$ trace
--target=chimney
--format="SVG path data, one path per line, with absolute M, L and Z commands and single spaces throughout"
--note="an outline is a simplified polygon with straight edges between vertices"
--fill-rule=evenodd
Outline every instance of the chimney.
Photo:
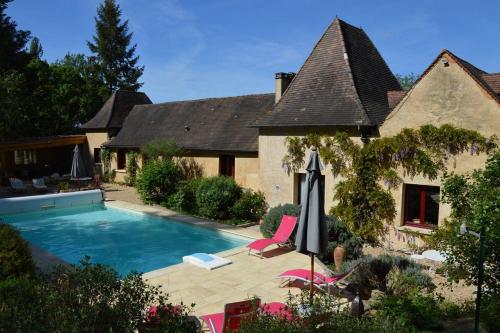
M 295 76 L 295 73 L 289 72 L 291 73 L 289 73 L 280 72 L 275 74 L 275 103 L 277 103 Z

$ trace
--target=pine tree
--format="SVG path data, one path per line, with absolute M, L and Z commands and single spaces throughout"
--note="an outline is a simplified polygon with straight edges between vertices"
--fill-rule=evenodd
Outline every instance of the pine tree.
M 17 30 L 17 24 L 5 13 L 8 3 L 13 0 L 0 0 L 0 72 L 11 69 L 17 69 L 26 65 L 30 58 L 28 54 L 25 51 L 26 44 L 30 38 L 30 31 Z
M 103 4 L 99 5 L 95 19 L 96 27 L 96 34 L 93 38 L 93 42 L 87 42 L 89 48 L 96 56 L 100 66 L 103 78 L 108 88 L 111 92 L 117 89 L 124 89 L 136 91 L 143 85 L 137 81 L 143 72 L 144 68 L 137 65 L 139 57 L 134 55 L 137 45 L 129 46 L 133 35 L 129 33 L 128 24 L 128 20 L 121 22 L 121 11 L 119 5 L 113 0 L 104 0 Z
M 40 59 L 43 55 L 43 48 L 39 39 L 40 38 L 34 37 L 31 41 L 30 43 L 29 54 L 34 57 Z

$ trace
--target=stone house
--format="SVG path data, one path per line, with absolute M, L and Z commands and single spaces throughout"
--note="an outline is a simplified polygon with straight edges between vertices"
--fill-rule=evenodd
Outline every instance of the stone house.
M 99 174 L 101 168 L 100 151 L 104 144 L 111 140 L 115 136 L 119 133 L 127 116 L 135 105 L 150 104 L 152 103 L 146 94 L 139 92 L 134 92 L 121 90 L 117 90 L 111 95 L 94 117 L 80 127 L 86 132 L 87 140 L 91 157 Z
M 416 128 L 426 124 L 440 125 L 449 124 L 459 127 L 477 131 L 486 136 L 500 135 L 500 73 L 489 74 L 481 70 L 447 50 L 443 50 L 437 57 L 408 92 L 395 96 L 391 103 L 399 101 L 379 128 L 380 136 L 391 136 L 408 127 Z M 403 186 L 393 192 L 397 207 L 397 215 L 395 223 L 399 230 L 417 230 L 424 233 L 430 232 L 425 230 L 441 223 L 450 213 L 449 206 L 439 202 L 440 180 L 431 181 L 420 176 L 412 179 L 401 174 L 404 181 Z M 448 170 L 461 174 L 483 167 L 486 159 L 484 154 L 479 156 L 464 154 L 449 161 Z
M 333 135 L 338 131 L 345 131 L 361 144 L 361 136 L 377 136 L 379 127 L 390 112 L 386 91 L 401 91 L 400 85 L 379 53 L 364 31 L 336 18 L 327 29 L 291 82 L 289 76 L 278 75 L 276 84 L 278 88 L 276 92 L 278 100 L 274 107 L 256 122 L 255 126 L 259 128 L 259 152 L 261 188 L 271 206 L 287 202 L 299 203 L 302 183 L 305 179 L 305 170 L 289 175 L 283 170 L 281 158 L 286 154 L 285 140 L 286 136 L 302 136 L 313 132 Z M 335 184 L 340 180 L 334 178 L 330 171 L 324 169 L 325 199 L 326 211 L 332 206 Z
M 300 203 L 300 194 L 305 178 L 305 169 L 293 174 L 287 174 L 282 165 L 282 159 L 286 153 L 285 140 L 286 136 L 303 136 L 309 133 L 321 133 L 333 135 L 339 131 L 348 132 L 353 139 L 360 144 L 372 138 L 394 135 L 404 128 L 414 128 L 427 124 L 441 125 L 448 124 L 479 131 L 484 135 L 500 134 L 500 73 L 486 73 L 447 50 L 441 52 L 409 91 L 404 91 L 371 40 L 363 30 L 336 18 L 325 31 L 296 75 L 292 73 L 277 73 L 275 77 L 275 94 L 254 95 L 152 104 L 147 96 L 121 92 L 115 93 L 94 118 L 86 124 L 88 142 L 94 152 L 102 146 L 114 151 L 113 169 L 117 170 L 117 181 L 123 180 L 127 151 L 134 150 L 155 139 L 173 139 L 183 148 L 204 168 L 205 176 L 218 175 L 231 175 L 243 186 L 263 191 L 270 206 L 291 202 Z M 396 233 L 409 229 L 427 233 L 449 214 L 449 207 L 439 202 L 440 180 L 430 181 L 422 177 L 404 178 L 404 184 L 393 192 L 397 207 L 397 217 L 393 226 Z M 455 172 L 466 172 L 484 166 L 485 156 L 460 156 L 448 166 Z M 332 206 L 335 187 L 340 180 L 325 168 L 324 175 L 326 211 Z M 123 97 L 129 102 L 119 102 Z
M 139 103 L 128 110 L 116 108 L 121 113 L 119 118 L 124 120 L 119 122 L 120 128 L 111 128 L 107 127 L 97 128 L 89 122 L 84 126 L 93 130 L 87 133 L 90 142 L 95 151 L 102 147 L 110 149 L 113 153 L 111 167 L 116 173 L 115 181 L 124 182 L 126 173 L 126 153 L 130 151 L 139 151 L 142 146 L 155 140 L 172 140 L 186 152 L 186 156 L 193 158 L 196 163 L 202 167 L 204 176 L 225 175 L 233 177 L 242 187 L 259 189 L 258 168 L 258 130 L 249 126 L 274 104 L 274 94 L 253 95 L 171 102 L 157 104 Z M 93 119 L 106 119 L 104 113 L 109 112 L 108 101 Z M 140 158 L 139 165 L 143 162 Z M 96 163 L 101 163 L 96 159 Z
M 403 91 L 383 59 L 364 31 L 348 24 L 337 18 L 327 29 L 295 77 L 288 75 L 277 75 L 276 105 L 255 123 L 259 130 L 259 151 L 261 188 L 265 194 L 270 206 L 288 202 L 300 203 L 300 190 L 305 177 L 305 169 L 290 175 L 283 170 L 281 158 L 286 154 L 285 140 L 286 136 L 303 136 L 309 133 L 334 134 L 338 131 L 347 131 L 360 145 L 363 138 L 391 136 L 406 128 L 416 128 L 426 124 L 442 125 L 449 124 L 478 131 L 487 136 L 500 134 L 500 73 L 488 74 L 446 50 L 440 53 L 409 91 Z M 409 178 L 400 173 L 405 183 L 392 193 L 396 201 L 397 215 L 393 228 L 394 234 L 401 240 L 406 238 L 399 233 L 409 230 L 427 234 L 451 212 L 448 206 L 439 202 L 440 180 L 431 181 L 422 177 Z M 460 156 L 449 164 L 449 169 L 460 174 L 484 166 L 486 156 Z M 326 211 L 332 206 L 334 189 L 340 178 L 334 178 L 327 167 L 323 172 L 324 178 Z M 399 248 L 406 245 L 393 239 L 392 244 Z

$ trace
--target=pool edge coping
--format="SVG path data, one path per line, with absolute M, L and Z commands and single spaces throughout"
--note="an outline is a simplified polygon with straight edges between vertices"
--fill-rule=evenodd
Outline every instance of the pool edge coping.
M 132 203 L 120 200 L 105 200 L 103 203 L 108 206 L 119 209 L 123 209 L 159 217 L 172 219 L 182 223 L 186 223 L 218 231 L 253 240 L 261 238 L 263 236 L 257 235 L 249 235 L 253 231 L 241 227 L 223 224 L 212 220 L 181 214 L 163 207 Z M 177 271 L 189 264 L 181 262 L 181 263 L 159 268 L 154 270 L 141 273 L 144 280 L 152 279 L 157 277 L 163 275 Z M 242 245 L 231 249 L 215 253 L 215 255 L 223 257 L 229 257 L 247 251 L 246 245 Z M 247 231 L 242 233 L 241 231 Z
M 176 221 L 210 229 L 215 230 L 251 240 L 255 240 L 263 237 L 255 231 L 240 227 L 226 224 L 211 220 L 178 213 L 174 211 L 158 206 L 150 206 L 126 202 L 127 201 L 115 200 L 111 201 L 104 201 L 103 203 L 107 206 L 114 208 L 129 210 L 154 216 L 159 217 L 172 219 Z

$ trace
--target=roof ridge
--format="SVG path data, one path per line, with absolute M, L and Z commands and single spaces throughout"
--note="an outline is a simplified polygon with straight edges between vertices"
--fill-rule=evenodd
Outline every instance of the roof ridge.
M 146 95 L 145 92 L 139 91 L 135 91 L 123 89 L 118 89 L 114 92 L 116 93 L 120 92 L 129 93 L 141 94 Z
M 330 23 L 316 43 L 309 54 L 305 60 L 297 73 L 293 78 L 289 85 L 280 98 L 270 111 L 270 112 L 280 104 L 284 99 L 283 97 L 286 95 L 287 91 L 290 91 L 292 86 L 297 80 L 300 77 L 302 68 L 306 65 L 323 39 L 324 39 L 330 29 L 335 23 L 336 22 L 341 20 L 339 19 L 337 15 L 334 20 Z
M 334 23 L 337 22 L 339 29 L 341 43 L 344 56 L 344 59 L 346 62 L 348 70 L 348 74 L 352 83 L 355 88 L 354 93 L 356 97 L 356 102 L 362 107 L 360 108 L 365 112 L 359 116 L 366 118 L 364 119 L 360 119 L 360 121 L 367 120 L 371 123 L 373 123 L 372 119 L 368 115 L 366 108 L 361 99 L 358 92 L 358 87 L 355 80 L 354 81 L 354 76 L 352 72 L 352 69 L 350 60 L 350 56 L 348 52 L 346 47 L 343 28 L 340 23 L 344 24 L 348 24 L 337 17 L 334 21 Z M 362 31 L 362 29 L 359 29 L 353 26 L 355 28 Z M 345 55 L 347 55 L 347 60 L 345 56 Z
M 112 105 L 108 118 L 106 122 L 106 127 L 109 127 L 111 120 L 115 110 L 116 100 L 116 95 L 118 90 L 114 92 L 113 92 L 110 98 L 112 98 L 111 105 Z
M 440 54 L 436 59 L 431 65 L 432 67 L 439 57 L 443 55 L 442 54 L 446 53 L 455 60 L 464 71 L 482 88 L 498 103 L 500 104 L 500 99 L 487 82 L 485 82 L 482 76 L 488 73 L 478 68 L 469 62 L 457 56 L 450 51 L 445 49 Z M 473 69 L 479 72 L 478 75 L 472 72 Z M 472 70 L 467 66 L 467 65 L 471 66 Z
M 258 94 L 252 94 L 242 95 L 232 96 L 212 97 L 196 99 L 180 100 L 157 103 L 147 104 L 141 104 L 144 105 L 162 105 L 176 103 L 184 103 L 202 101 L 218 100 L 223 99 L 232 99 L 246 97 L 270 96 L 274 96 L 274 93 L 262 93 Z

